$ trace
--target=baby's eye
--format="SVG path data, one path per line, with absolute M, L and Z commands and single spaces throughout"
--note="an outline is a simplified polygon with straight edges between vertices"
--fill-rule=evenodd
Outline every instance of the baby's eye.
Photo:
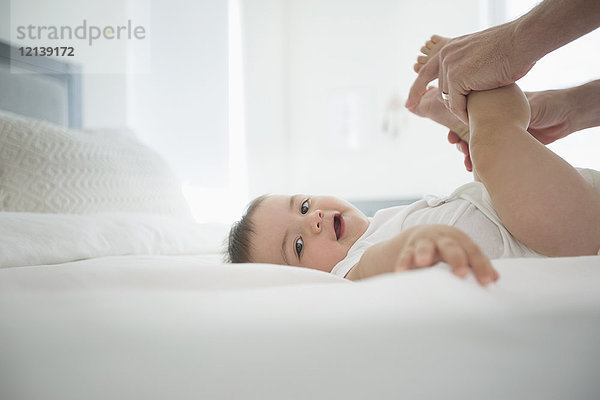
M 303 247 L 303 242 L 302 238 L 298 238 L 296 241 L 295 246 L 296 252 L 299 258 L 301 255 L 301 254 Z
M 300 210 L 302 214 L 306 214 L 308 212 L 309 206 L 309 202 L 308 200 L 304 200 L 301 204 Z

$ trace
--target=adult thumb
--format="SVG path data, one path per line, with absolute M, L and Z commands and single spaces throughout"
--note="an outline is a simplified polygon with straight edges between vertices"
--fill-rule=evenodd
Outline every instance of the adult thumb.
M 408 98 L 406 104 L 405 103 L 406 108 L 411 109 L 415 108 L 420 102 L 422 96 L 425 92 L 428 84 L 439 76 L 439 53 L 435 57 L 431 58 L 420 70 L 416 79 L 410 89 Z
M 466 125 L 469 125 L 468 119 L 467 108 L 467 100 L 466 95 L 462 94 L 457 90 L 451 87 L 449 90 L 449 98 L 448 107 L 451 112 L 460 120 Z

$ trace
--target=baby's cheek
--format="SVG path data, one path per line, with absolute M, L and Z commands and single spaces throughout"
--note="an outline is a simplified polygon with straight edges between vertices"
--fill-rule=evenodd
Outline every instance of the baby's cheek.
M 313 246 L 314 253 L 312 251 L 310 257 L 306 257 L 306 262 L 305 266 L 314 269 L 330 272 L 337 263 L 344 259 L 347 253 L 344 249 L 339 246 L 332 245 L 331 243 L 322 243 L 319 247 L 317 243 Z
M 328 265 L 330 266 L 329 271 L 331 271 L 335 265 L 344 259 L 347 255 L 349 249 L 345 246 L 339 245 L 337 245 L 328 252 Z

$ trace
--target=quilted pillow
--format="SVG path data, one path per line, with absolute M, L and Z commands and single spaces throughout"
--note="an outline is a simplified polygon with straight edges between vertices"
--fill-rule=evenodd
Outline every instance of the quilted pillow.
M 5 211 L 84 214 L 106 212 L 137 212 L 189 217 L 190 211 L 182 195 L 180 184 L 165 162 L 159 155 L 137 140 L 131 132 L 110 130 L 82 131 L 69 130 L 47 122 L 25 118 L 12 113 L 0 111 L 0 210 Z

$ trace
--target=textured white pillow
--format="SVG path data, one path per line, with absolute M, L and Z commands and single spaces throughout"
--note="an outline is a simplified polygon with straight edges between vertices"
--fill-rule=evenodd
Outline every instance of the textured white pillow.
M 220 262 L 223 257 L 223 244 L 229 228 L 227 224 L 199 224 L 182 218 L 153 214 L 129 213 L 72 214 L 13 212 L 0 212 L 0 268 L 63 263 L 77 260 L 110 256 L 133 255 L 182 255 L 186 254 L 203 255 L 206 260 Z
M 12 113 L 0 111 L 0 210 L 6 211 L 63 213 L 137 212 L 189 217 L 190 211 L 181 192 L 180 184 L 165 162 L 159 155 L 137 140 L 133 134 L 120 131 L 81 131 L 69 130 L 47 122 L 25 118 Z

